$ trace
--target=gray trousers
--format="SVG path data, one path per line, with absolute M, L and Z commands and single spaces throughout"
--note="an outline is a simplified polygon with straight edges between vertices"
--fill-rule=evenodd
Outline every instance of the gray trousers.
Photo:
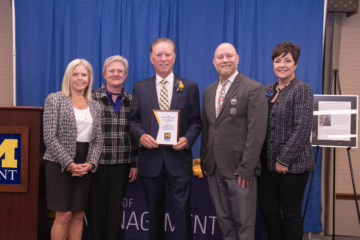
M 212 175 L 208 176 L 208 182 L 212 201 L 215 207 L 218 223 L 223 235 L 224 240 L 253 240 L 255 237 L 255 230 L 257 195 L 257 180 L 255 179 L 250 186 L 243 188 L 238 185 L 238 178 L 231 179 L 224 177 L 216 166 Z

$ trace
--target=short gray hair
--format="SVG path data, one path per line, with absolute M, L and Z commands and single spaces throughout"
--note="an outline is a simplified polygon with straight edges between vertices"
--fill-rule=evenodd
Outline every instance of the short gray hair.
M 121 63 L 123 63 L 125 70 L 126 75 L 128 72 L 128 63 L 127 59 L 126 59 L 123 57 L 119 55 L 113 55 L 115 56 L 108 57 L 105 61 L 103 65 L 103 72 L 105 72 L 107 67 L 108 67 L 109 64 L 115 61 L 117 61 Z

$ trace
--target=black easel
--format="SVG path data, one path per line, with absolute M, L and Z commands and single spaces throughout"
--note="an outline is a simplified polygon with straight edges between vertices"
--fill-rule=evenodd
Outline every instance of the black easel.
M 320 147 L 318 145 L 317 148 L 315 156 L 315 169 L 312 173 L 309 186 L 306 203 L 305 206 L 303 216 L 303 222 L 305 221 L 306 213 L 312 186 L 313 179 L 316 168 L 317 158 L 319 150 Z M 340 82 L 339 79 L 338 74 L 338 70 L 336 69 L 332 71 L 332 75 L 331 80 L 329 87 L 328 94 L 331 94 L 332 87 L 333 81 L 334 83 L 334 95 L 336 95 L 336 84 L 338 84 L 339 92 L 340 96 L 341 94 Z M 335 148 L 334 149 L 334 173 L 333 186 L 334 194 L 335 192 Z M 333 238 L 335 237 L 334 234 L 335 224 L 334 226 L 335 212 L 335 206 L 333 203 Z M 333 196 L 333 201 L 335 198 L 335 194 Z
M 352 180 L 354 194 L 356 206 L 357 207 L 357 211 L 359 223 L 360 225 L 360 215 L 358 203 L 355 184 L 353 173 L 351 160 L 350 155 L 351 146 L 347 148 L 349 163 L 350 169 Z
M 334 148 L 333 151 L 333 240 L 335 240 L 335 190 L 335 183 L 336 165 L 335 158 L 336 148 Z M 328 94 L 331 94 L 332 86 L 334 83 L 334 93 L 332 94 L 336 95 L 337 90 L 336 88 L 338 85 L 339 91 L 339 95 L 341 95 L 340 81 L 339 74 L 339 70 L 335 69 L 332 71 L 332 75 L 331 80 L 329 87 Z M 356 192 L 355 183 L 353 175 L 350 153 L 351 147 L 348 147 L 347 149 L 351 175 L 356 205 L 359 222 L 360 225 L 360 214 L 359 209 Z
M 334 146 L 333 151 L 333 240 L 335 240 L 335 201 L 336 197 L 335 188 L 336 167 L 336 161 L 335 163 L 336 156 L 335 158 L 336 153 L 336 149 Z M 336 95 L 337 90 L 336 88 L 338 84 L 339 91 L 339 95 L 341 95 L 340 81 L 339 76 L 339 70 L 335 69 L 332 72 L 331 82 L 330 83 L 329 87 L 328 94 L 331 94 L 332 86 L 334 83 L 334 93 L 332 94 Z

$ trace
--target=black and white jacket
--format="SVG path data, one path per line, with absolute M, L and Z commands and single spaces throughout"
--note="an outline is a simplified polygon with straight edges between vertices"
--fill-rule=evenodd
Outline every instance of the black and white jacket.
M 46 147 L 46 151 L 44 155 L 44 159 L 59 163 L 62 167 L 63 172 L 69 164 L 73 162 L 76 152 L 77 131 L 75 114 L 70 97 L 66 97 L 59 93 L 50 93 L 46 99 L 44 110 L 43 122 L 44 136 L 44 140 Z M 90 171 L 94 172 L 96 171 L 103 144 L 100 114 L 100 107 L 98 103 L 94 101 L 88 103 L 93 120 L 91 137 L 86 162 L 94 164 L 94 168 Z
M 310 86 L 296 77 L 288 86 L 281 90 L 269 114 L 268 124 L 267 147 L 267 165 L 269 171 L 275 171 L 275 165 L 276 161 L 288 167 L 288 173 L 301 173 L 314 170 L 315 168 L 312 147 L 310 141 L 310 137 L 312 125 L 313 109 L 313 92 Z M 270 84 L 265 87 L 268 99 L 276 92 L 276 82 Z

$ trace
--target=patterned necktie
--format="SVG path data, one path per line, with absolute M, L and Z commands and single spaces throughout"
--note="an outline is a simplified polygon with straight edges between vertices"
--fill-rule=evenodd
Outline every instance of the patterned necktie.
M 222 87 L 220 92 L 219 95 L 218 101 L 218 105 L 216 113 L 216 117 L 218 117 L 219 113 L 220 113 L 221 109 L 225 96 L 225 87 L 229 81 L 227 80 L 226 80 L 221 83 Z
M 166 83 L 169 82 L 165 79 L 164 79 L 162 80 L 161 81 L 162 87 L 160 93 L 160 100 L 159 105 L 161 110 L 169 110 L 169 104 L 167 88 Z

